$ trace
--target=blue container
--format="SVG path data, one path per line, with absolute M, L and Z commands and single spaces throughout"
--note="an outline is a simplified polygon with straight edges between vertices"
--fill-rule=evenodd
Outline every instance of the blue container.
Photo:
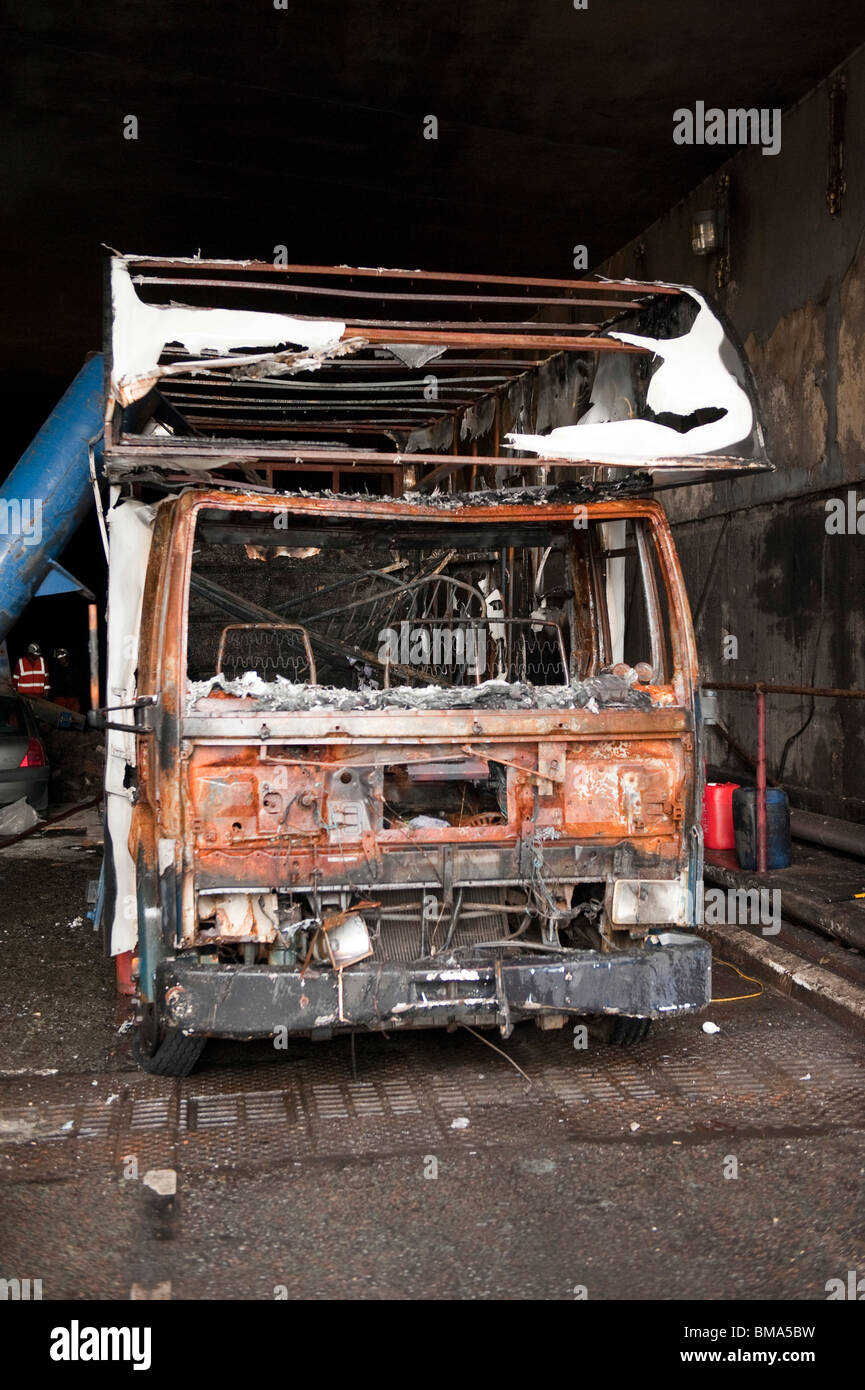
M 767 869 L 787 868 L 792 862 L 792 854 L 788 797 L 782 789 L 767 788 L 765 794 L 766 818 L 766 855 Z M 736 852 L 739 865 L 743 870 L 755 870 L 757 866 L 757 788 L 752 786 L 736 788 L 732 797 L 732 809 Z

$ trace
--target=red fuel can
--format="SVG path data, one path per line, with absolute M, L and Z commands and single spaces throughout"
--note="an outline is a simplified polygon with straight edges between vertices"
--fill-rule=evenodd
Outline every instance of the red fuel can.
M 740 784 L 730 783 L 708 783 L 705 788 L 703 814 L 704 845 L 706 849 L 721 850 L 735 850 L 735 839 L 732 810 L 732 795 Z
M 132 975 L 133 951 L 127 951 L 118 954 L 115 958 L 116 966 L 116 986 L 118 994 L 131 996 L 135 994 L 136 988 Z

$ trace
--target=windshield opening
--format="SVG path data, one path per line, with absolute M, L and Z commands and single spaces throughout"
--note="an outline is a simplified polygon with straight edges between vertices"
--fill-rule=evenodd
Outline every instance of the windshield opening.
M 665 592 L 649 523 L 643 520 L 456 522 L 449 518 L 366 518 L 210 509 L 200 513 L 196 527 L 189 598 L 187 668 L 191 694 L 271 696 L 309 708 L 309 692 L 352 692 L 366 700 L 381 694 L 386 704 L 396 699 L 437 708 L 494 700 L 573 705 L 575 690 L 593 678 L 613 678 L 575 703 L 609 695 L 615 702 L 629 690 L 670 681 L 670 661 Z

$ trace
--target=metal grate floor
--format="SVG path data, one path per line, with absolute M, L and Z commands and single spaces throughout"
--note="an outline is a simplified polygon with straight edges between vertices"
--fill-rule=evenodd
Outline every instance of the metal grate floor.
M 527 1133 L 540 1145 L 565 1138 L 598 1142 L 692 1142 L 712 1133 L 783 1134 L 857 1128 L 865 1118 L 865 1045 L 830 1022 L 768 992 L 761 999 L 715 1007 L 710 1014 L 722 1026 L 719 1035 L 703 1035 L 698 1018 L 667 1024 L 637 1048 L 573 1050 L 571 1029 L 544 1033 L 523 1025 L 507 1043 L 487 1035 L 521 1067 L 532 1084 L 470 1033 L 415 1033 L 388 1038 L 365 1034 L 356 1039 L 357 1076 L 352 1076 L 350 1042 L 300 1043 L 285 1053 L 261 1044 L 211 1044 L 200 1072 L 181 1082 L 147 1076 L 134 1070 L 94 1078 L 80 1075 L 16 1077 L 0 1081 L 0 1169 L 16 1179 L 115 1169 L 130 1154 L 149 1166 L 236 1163 L 255 1169 L 329 1157 L 397 1153 L 412 1149 L 441 1151 L 441 1145 L 525 1147 Z

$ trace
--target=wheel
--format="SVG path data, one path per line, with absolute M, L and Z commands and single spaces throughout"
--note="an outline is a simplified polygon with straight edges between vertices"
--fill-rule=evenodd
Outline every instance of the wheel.
M 642 1042 L 648 1036 L 651 1026 L 651 1019 L 620 1015 L 608 1015 L 591 1018 L 588 1023 L 590 1035 L 608 1045 L 628 1046 Z
M 160 1028 L 154 1005 L 143 1005 L 143 1015 L 136 1027 L 133 1042 L 133 1054 L 138 1065 L 144 1070 L 152 1074 L 176 1077 L 184 1077 L 190 1074 L 198 1062 L 206 1042 L 206 1038 L 194 1035 L 185 1035 L 176 1028 Z
M 652 1020 L 637 1017 L 615 1016 L 612 1020 L 612 1027 L 608 1041 L 613 1045 L 630 1046 L 643 1041 L 649 1034 Z

